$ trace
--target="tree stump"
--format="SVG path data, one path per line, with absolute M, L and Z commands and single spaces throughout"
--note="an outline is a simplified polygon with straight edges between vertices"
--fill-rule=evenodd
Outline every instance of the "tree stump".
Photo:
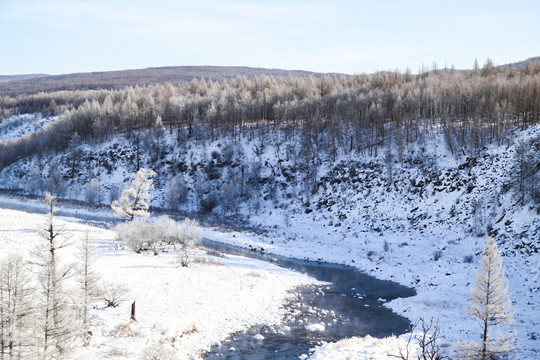
M 135 303 L 136 305 L 135 301 L 134 301 L 131 306 L 131 314 L 130 319 L 134 321 L 138 321 L 136 319 L 135 312 L 135 308 L 136 310 Z

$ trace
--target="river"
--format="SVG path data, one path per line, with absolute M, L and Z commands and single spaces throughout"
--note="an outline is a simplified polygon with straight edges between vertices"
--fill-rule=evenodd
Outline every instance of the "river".
M 332 342 L 346 337 L 371 335 L 373 337 L 382 337 L 402 334 L 410 330 L 411 323 L 405 318 L 394 313 L 389 309 L 384 307 L 384 303 L 396 298 L 416 295 L 415 290 L 390 281 L 379 280 L 351 266 L 313 261 L 309 261 L 262 253 L 205 239 L 203 246 L 225 253 L 255 258 L 263 260 L 277 259 L 278 265 L 304 273 L 330 284 L 299 289 L 291 301 L 286 305 L 287 313 L 283 324 L 276 328 L 261 327 L 257 326 L 244 333 L 236 334 L 219 346 L 214 347 L 205 359 L 297 359 L 303 354 L 307 354 L 310 348 L 323 342 Z

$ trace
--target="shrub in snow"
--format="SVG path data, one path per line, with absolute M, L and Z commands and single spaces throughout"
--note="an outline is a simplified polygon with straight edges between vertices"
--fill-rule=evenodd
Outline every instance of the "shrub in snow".
M 135 220 L 131 222 L 120 223 L 114 227 L 118 240 L 134 251 L 139 253 L 143 250 L 152 249 L 157 256 L 157 247 L 164 245 L 173 245 L 178 252 L 183 266 L 188 266 L 191 250 L 202 240 L 202 230 L 196 221 L 187 218 L 179 224 L 167 216 L 160 216 L 154 224 L 141 220 Z
M 472 255 L 466 255 L 464 258 L 464 262 L 467 263 L 471 263 L 473 262 L 474 256 Z
M 181 226 L 175 221 L 166 215 L 162 215 L 155 221 L 154 226 L 154 231 L 157 244 L 158 243 L 171 245 L 175 245 L 181 242 Z
M 436 262 L 437 261 L 442 257 L 442 251 L 440 250 L 436 250 L 433 254 L 433 258 Z
M 398 347 L 399 355 L 392 354 L 388 354 L 389 357 L 405 360 L 417 359 L 432 360 L 441 360 L 446 358 L 442 353 L 439 344 L 440 329 L 437 323 L 432 318 L 428 324 L 422 317 L 413 326 L 408 335 L 406 335 L 406 341 L 404 346 L 400 345 Z
M 107 307 L 118 307 L 122 302 L 126 301 L 129 295 L 128 289 L 124 286 L 117 283 L 109 283 L 104 286 L 102 293 L 102 297 L 104 302 Z
M 177 351 L 166 343 L 160 342 L 151 345 L 145 348 L 142 353 L 140 357 L 141 360 L 175 360 L 179 359 Z

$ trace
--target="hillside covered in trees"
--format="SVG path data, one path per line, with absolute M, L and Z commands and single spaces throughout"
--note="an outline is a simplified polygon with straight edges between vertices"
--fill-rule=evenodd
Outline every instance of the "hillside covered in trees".
M 277 188 L 299 182 L 304 189 L 304 196 L 298 197 L 304 202 L 321 190 L 324 179 L 318 170 L 333 167 L 343 160 L 364 162 L 380 156 L 383 174 L 392 174 L 391 168 L 413 166 L 436 166 L 436 154 L 427 154 L 429 142 L 437 142 L 458 162 L 473 166 L 489 146 L 512 145 L 512 132 L 535 126 L 540 118 L 540 63 L 530 61 L 519 67 L 496 67 L 489 60 L 483 67 L 464 72 L 435 70 L 417 75 L 397 72 L 383 72 L 372 75 L 273 78 L 265 76 L 249 79 L 245 76 L 219 81 L 194 79 L 177 86 L 168 83 L 111 90 L 64 91 L 0 97 L 0 110 L 3 120 L 0 131 L 6 134 L 0 142 L 0 169 L 17 173 L 21 161 L 38 160 L 42 179 L 50 179 L 47 168 L 51 156 L 62 162 L 65 171 L 57 176 L 68 188 L 75 183 L 86 185 L 90 175 L 81 169 L 81 161 L 96 161 L 95 166 L 105 166 L 109 172 L 117 167 L 119 161 L 126 161 L 126 170 L 135 171 L 144 165 L 150 165 L 163 180 L 178 175 L 204 171 L 209 181 L 220 179 L 217 171 L 231 166 L 246 181 L 248 170 L 256 173 L 268 167 L 273 175 L 265 179 L 254 173 L 252 182 Z M 521 204 L 529 203 L 538 206 L 540 199 L 538 184 L 538 138 L 515 145 L 513 178 L 501 186 L 501 191 L 515 190 Z M 25 122 L 15 114 L 39 113 L 48 121 L 36 120 L 27 131 L 9 135 L 11 130 Z M 99 144 L 110 144 L 121 138 L 111 150 L 81 157 L 86 145 L 94 149 Z M 187 158 L 191 147 L 203 150 L 198 160 Z M 254 171 L 251 164 L 241 163 L 244 158 L 260 161 L 260 169 Z M 25 177 L 18 187 L 28 191 L 30 174 L 18 174 Z M 265 162 L 260 160 L 270 148 L 275 154 Z M 243 200 L 247 195 L 243 188 L 238 195 Z M 278 184 L 278 176 L 284 176 L 284 184 Z M 431 173 L 428 181 L 438 183 Z M 216 151 L 211 151 L 213 144 L 218 144 Z M 351 179 L 355 169 L 349 169 Z M 386 183 L 392 187 L 392 177 Z
M 296 179 L 308 184 L 317 184 L 316 168 L 326 161 L 335 162 L 343 156 L 354 159 L 385 154 L 401 165 L 406 164 L 412 149 L 423 149 L 429 137 L 439 137 L 448 151 L 458 159 L 474 161 L 488 145 L 502 145 L 509 140 L 508 135 L 512 130 L 525 129 L 538 123 L 540 116 L 540 63 L 530 61 L 519 67 L 496 67 L 489 60 L 483 67 L 464 72 L 436 70 L 416 75 L 397 72 L 383 72 L 372 75 L 273 78 L 265 76 L 249 79 L 243 76 L 221 81 L 198 79 L 175 86 L 169 83 L 109 90 L 63 91 L 0 97 L 0 110 L 3 120 L 1 131 L 5 132 L 17 125 L 10 115 L 40 112 L 42 117 L 59 116 L 54 120 L 23 135 L 0 141 L 0 170 L 18 161 L 32 157 L 39 159 L 65 151 L 72 164 L 72 172 L 62 175 L 65 181 L 76 180 L 74 161 L 78 161 L 77 150 L 81 144 L 97 145 L 123 136 L 133 145 L 134 153 L 133 171 L 139 169 L 144 154 L 156 167 L 164 156 L 167 146 L 186 149 L 191 144 L 205 147 L 214 141 L 230 142 L 232 150 L 239 151 L 235 145 L 245 139 L 253 143 L 251 150 L 259 157 L 269 145 L 276 148 L 276 152 L 286 150 L 286 158 L 295 157 Z M 531 201 L 537 205 L 540 198 L 537 184 L 538 164 L 532 151 L 536 153 L 538 142 L 519 146 L 517 180 L 506 185 L 506 189 L 517 188 L 522 196 L 521 202 Z M 175 138 L 175 145 L 161 141 L 163 131 Z M 279 149 L 289 139 L 294 139 L 294 149 Z M 186 165 L 169 164 L 179 170 Z
M 279 78 L 315 76 L 319 77 L 323 74 L 306 71 L 240 67 L 206 66 L 172 66 L 141 69 L 100 72 L 67 74 L 59 75 L 47 75 L 43 74 L 27 75 L 0 76 L 0 95 L 12 95 L 36 93 L 46 91 L 62 91 L 110 89 L 119 89 L 129 86 L 144 86 L 169 82 L 173 84 L 188 82 L 195 78 L 203 78 L 215 81 L 229 80 L 239 76 L 244 76 L 251 79 L 255 77 L 264 75 Z
M 407 72 L 382 72 L 370 75 L 238 76 L 216 80 L 201 77 L 175 84 L 170 82 L 106 89 L 39 92 L 0 96 L 0 184 L 4 190 L 25 195 L 41 196 L 47 190 L 61 197 L 107 207 L 120 196 L 121 190 L 136 171 L 145 167 L 155 172 L 151 203 L 155 210 L 263 234 L 266 240 L 245 242 L 240 245 L 273 246 L 292 256 L 317 257 L 358 266 L 364 270 L 420 289 L 415 314 L 431 314 L 443 310 L 425 305 L 435 292 L 443 299 L 451 286 L 462 306 L 466 301 L 467 281 L 456 281 L 452 276 L 460 276 L 455 264 L 470 272 L 481 251 L 479 239 L 494 235 L 504 255 L 511 259 L 509 274 L 526 274 L 526 279 L 513 284 L 519 313 L 515 322 L 537 321 L 531 299 L 540 289 L 538 275 L 529 263 L 536 261 L 540 248 L 540 63 L 529 61 L 521 65 L 497 67 L 490 61 L 469 71 L 432 70 L 414 74 Z M 535 326 L 523 325 L 521 342 L 532 355 L 537 335 L 531 330 Z M 456 317 L 449 317 L 444 330 Z

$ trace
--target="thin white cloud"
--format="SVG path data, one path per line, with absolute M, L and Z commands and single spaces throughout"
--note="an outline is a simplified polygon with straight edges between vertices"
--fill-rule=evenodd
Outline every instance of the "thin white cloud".
M 227 2 L 208 1 L 200 3 L 204 6 L 219 11 L 223 12 L 229 15 L 247 18 L 263 18 L 287 16 L 306 17 L 320 17 L 334 10 L 334 7 L 328 5 L 296 4 L 288 2 L 270 5 L 254 3 L 249 1 L 241 2 Z
M 182 2 L 176 2 L 163 0 L 151 2 L 147 1 L 103 0 L 70 1 L 62 0 L 52 0 L 46 1 L 40 0 L 31 2 L 17 3 L 12 3 L 2 10 L 0 17 L 11 19 L 15 18 L 44 26 L 66 30 L 89 31 L 104 31 L 113 30 L 119 34 L 136 35 L 146 38 L 176 37 L 184 33 L 210 32 L 220 30 L 220 33 L 226 33 L 231 26 L 227 19 L 207 16 L 201 10 L 189 5 L 185 6 Z

